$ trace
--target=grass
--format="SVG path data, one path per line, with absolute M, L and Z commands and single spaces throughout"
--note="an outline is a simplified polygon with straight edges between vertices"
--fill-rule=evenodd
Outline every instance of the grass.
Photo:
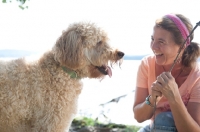
M 72 123 L 73 128 L 75 128 L 77 132 L 81 131 L 81 129 L 91 128 L 93 128 L 87 131 L 88 132 L 93 132 L 93 131 L 98 129 L 98 132 L 109 132 L 107 131 L 112 132 L 137 132 L 140 128 L 139 126 L 129 125 L 120 124 L 110 123 L 104 124 L 106 123 L 99 122 L 96 120 L 90 118 L 84 117 L 78 117 L 80 118 L 75 118 Z M 86 132 L 85 130 L 84 132 Z

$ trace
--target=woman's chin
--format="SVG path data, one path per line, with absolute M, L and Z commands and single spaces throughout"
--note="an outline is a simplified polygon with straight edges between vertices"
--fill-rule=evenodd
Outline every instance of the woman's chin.
M 164 62 L 166 61 L 160 58 L 157 58 L 156 56 L 156 63 L 159 65 L 165 65 L 166 62 Z
M 159 65 L 168 65 L 173 64 L 168 62 L 167 62 L 164 57 L 165 56 L 156 56 L 156 63 Z
M 167 61 L 165 61 L 162 59 L 163 60 L 159 59 L 156 59 L 156 63 L 159 65 L 169 65 L 165 62 Z

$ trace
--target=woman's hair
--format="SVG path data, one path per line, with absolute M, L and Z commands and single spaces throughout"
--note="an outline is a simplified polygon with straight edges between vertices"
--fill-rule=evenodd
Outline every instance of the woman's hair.
M 197 60 L 200 55 L 200 48 L 198 43 L 192 41 L 194 37 L 194 33 L 192 33 L 190 37 L 190 39 L 191 43 L 185 48 L 182 55 L 182 59 L 181 63 L 186 67 L 193 67 L 195 63 L 196 65 Z M 166 30 L 167 30 L 172 33 L 175 43 L 181 46 L 184 42 L 185 40 L 182 35 L 179 29 L 175 23 L 169 17 L 165 16 L 163 16 L 163 17 L 157 20 L 156 19 L 155 25 L 156 27 L 160 27 Z M 184 16 L 180 14 L 175 14 L 185 25 L 189 32 L 190 33 L 192 31 L 193 27 L 189 19 Z

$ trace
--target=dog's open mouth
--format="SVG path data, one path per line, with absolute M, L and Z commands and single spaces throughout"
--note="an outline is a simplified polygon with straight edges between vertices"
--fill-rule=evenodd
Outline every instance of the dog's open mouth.
M 98 65 L 97 67 L 98 69 L 102 74 L 107 75 L 110 77 L 112 77 L 112 71 L 110 67 L 106 65 L 104 65 L 100 67 Z

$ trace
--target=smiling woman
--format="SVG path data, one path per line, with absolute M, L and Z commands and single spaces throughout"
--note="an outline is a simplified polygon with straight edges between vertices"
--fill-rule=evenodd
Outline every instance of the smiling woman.
M 136 121 L 141 122 L 151 119 L 151 124 L 144 127 L 139 130 L 139 132 L 161 131 L 170 132 L 175 132 L 179 131 L 183 132 L 194 131 L 200 131 L 199 127 L 200 123 L 200 118 L 198 115 L 200 111 L 200 93 L 198 92 L 200 89 L 200 75 L 198 62 L 197 60 L 200 55 L 200 49 L 199 44 L 193 41 L 194 36 L 193 31 L 198 25 L 196 25 L 194 29 L 188 18 L 183 15 L 179 14 L 167 14 L 161 18 L 156 20 L 153 30 L 152 40 L 151 44 L 151 48 L 154 53 L 154 55 L 147 56 L 143 58 L 138 70 L 137 79 L 135 98 L 133 109 Z M 175 61 L 178 56 L 180 61 Z

